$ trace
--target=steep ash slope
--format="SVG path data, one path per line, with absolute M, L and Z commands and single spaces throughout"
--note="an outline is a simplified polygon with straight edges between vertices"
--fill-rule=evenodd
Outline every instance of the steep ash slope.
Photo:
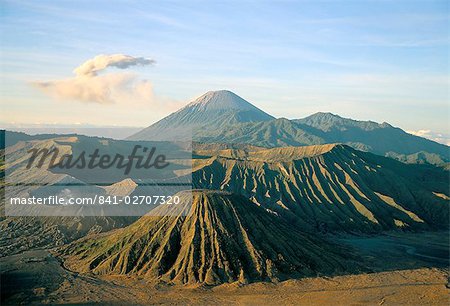
M 339 248 L 325 241 L 306 235 L 280 218 L 266 211 L 242 197 L 223 192 L 198 190 L 193 192 L 192 206 L 189 201 L 190 193 L 179 193 L 184 205 L 177 216 L 167 215 L 170 210 L 177 209 L 172 206 L 166 207 L 159 207 L 161 216 L 146 216 L 129 226 L 110 233 L 78 241 L 63 249 L 62 253 L 66 258 L 66 266 L 72 270 L 97 274 L 116 274 L 139 275 L 152 280 L 158 279 L 175 283 L 195 283 L 216 284 L 235 281 L 246 282 L 265 280 L 275 280 L 312 275 L 319 273 L 337 273 L 357 269 L 357 265 L 352 265 Z

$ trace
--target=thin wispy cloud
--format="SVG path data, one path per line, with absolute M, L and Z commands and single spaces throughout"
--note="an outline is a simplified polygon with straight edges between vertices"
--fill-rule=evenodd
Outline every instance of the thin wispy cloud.
M 135 57 L 123 54 L 105 55 L 101 54 L 85 62 L 74 70 L 74 73 L 78 76 L 96 76 L 98 72 L 102 71 L 109 67 L 113 67 L 121 69 L 126 69 L 133 66 L 141 66 L 152 65 L 156 63 L 156 61 L 142 57 Z

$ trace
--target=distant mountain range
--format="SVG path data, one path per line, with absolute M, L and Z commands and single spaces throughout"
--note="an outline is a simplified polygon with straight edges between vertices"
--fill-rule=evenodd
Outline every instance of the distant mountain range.
M 187 139 L 191 136 L 194 141 L 212 143 L 223 143 L 246 144 L 264 147 L 300 146 L 333 143 L 344 143 L 358 149 L 408 162 L 440 164 L 450 161 L 450 152 L 448 146 L 423 138 L 409 134 L 399 128 L 394 127 L 387 123 L 378 123 L 370 121 L 359 121 L 345 118 L 329 113 L 317 113 L 302 119 L 289 120 L 284 118 L 276 119 L 230 91 L 223 90 L 209 92 L 203 95 L 183 108 L 162 119 L 149 127 L 129 137 L 130 140 L 146 140 Z

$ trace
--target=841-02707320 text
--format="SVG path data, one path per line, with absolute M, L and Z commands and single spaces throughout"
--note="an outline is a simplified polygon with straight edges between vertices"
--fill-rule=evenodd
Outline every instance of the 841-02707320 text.
M 62 197 L 58 196 L 38 197 L 33 196 L 31 197 L 20 197 L 10 198 L 10 204 L 13 205 L 117 205 L 121 204 L 130 205 L 161 205 L 165 204 L 170 205 L 176 205 L 180 203 L 180 199 L 177 195 L 173 196 L 157 195 L 111 196 L 113 195 L 95 195 L 91 197 Z

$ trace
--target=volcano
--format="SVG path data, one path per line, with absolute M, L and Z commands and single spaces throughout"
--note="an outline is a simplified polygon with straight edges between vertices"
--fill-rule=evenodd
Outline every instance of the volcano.
M 227 90 L 222 90 L 218 91 L 211 91 L 206 93 L 176 112 L 175 112 L 136 134 L 128 138 L 131 140 L 146 140 L 150 139 L 155 140 L 180 139 L 191 136 L 204 128 L 220 128 L 232 124 L 251 122 L 269 121 L 275 118 L 273 117 L 232 92 Z
M 135 223 L 125 228 L 107 234 L 78 241 L 64 248 L 61 253 L 66 257 L 66 266 L 72 270 L 97 274 L 113 274 L 136 275 L 152 280 L 161 280 L 169 283 L 188 284 L 198 283 L 212 285 L 229 282 L 276 281 L 294 277 L 311 276 L 320 273 L 336 274 L 358 267 L 345 257 L 341 249 L 329 242 L 303 233 L 282 219 L 243 197 L 220 191 L 196 190 L 191 193 L 185 192 L 179 193 L 182 209 L 169 206 L 157 207 L 161 216 L 144 216 Z M 172 209 L 178 209 L 178 215 L 174 216 Z
M 182 140 L 209 143 L 243 144 L 270 148 L 275 147 L 319 145 L 323 144 L 340 143 L 346 144 L 356 149 L 369 152 L 403 161 L 410 163 L 420 163 L 442 165 L 450 161 L 449 146 L 410 134 L 385 122 L 381 123 L 370 121 L 360 121 L 342 117 L 332 113 L 320 112 L 301 119 L 274 118 L 234 93 L 226 90 L 208 92 L 183 108 L 135 134 L 129 137 L 130 140 Z

